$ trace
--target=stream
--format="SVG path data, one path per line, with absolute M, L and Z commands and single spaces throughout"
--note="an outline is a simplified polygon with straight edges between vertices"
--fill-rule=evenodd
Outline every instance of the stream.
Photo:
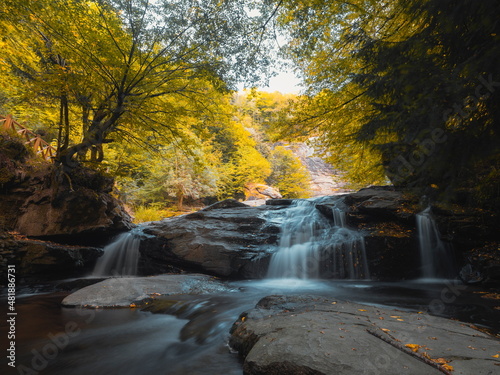
M 500 330 L 499 310 L 494 309 L 495 301 L 483 298 L 480 289 L 443 280 L 388 283 L 363 280 L 328 280 L 268 279 L 262 280 L 228 282 L 230 291 L 213 295 L 183 295 L 158 298 L 166 308 L 160 314 L 136 309 L 90 309 L 64 308 L 59 304 L 68 292 L 19 292 L 17 300 L 16 363 L 22 370 L 8 372 L 13 374 L 96 375 L 140 375 L 144 374 L 193 375 L 209 374 L 242 375 L 242 366 L 238 357 L 227 345 L 230 328 L 241 313 L 253 307 L 264 296 L 275 294 L 314 294 L 336 299 L 413 311 L 428 311 L 437 315 L 469 322 L 498 334 Z M 4 338 L 7 334 L 7 323 L 3 318 L 0 324 L 0 335 Z M 2 338 L 2 351 L 6 351 L 5 342 Z M 1 306 L 6 306 L 5 302 L 2 296 Z M 3 355 L 2 364 L 7 361 Z

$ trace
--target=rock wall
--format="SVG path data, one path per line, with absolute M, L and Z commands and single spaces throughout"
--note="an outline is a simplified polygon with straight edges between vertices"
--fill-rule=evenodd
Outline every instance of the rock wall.
M 45 241 L 31 240 L 25 238 L 21 238 L 0 230 L 0 280 L 2 285 L 7 279 L 6 270 L 8 265 L 15 265 L 16 269 L 16 277 L 20 283 L 37 283 L 41 281 L 56 280 L 71 277 L 83 276 L 91 271 L 98 257 L 102 255 L 103 251 L 99 248 L 63 245 Z
M 267 200 L 265 206 L 253 207 L 231 200 L 221 202 L 195 213 L 148 224 L 143 231 L 149 236 L 143 239 L 141 246 L 142 273 L 159 273 L 168 271 L 168 266 L 225 277 L 238 278 L 259 278 L 265 276 L 271 255 L 277 250 L 280 227 L 280 223 L 266 220 L 274 211 L 284 213 L 292 201 L 284 199 Z M 372 279 L 391 281 L 419 278 L 422 274 L 416 220 L 416 214 L 424 209 L 417 198 L 390 187 L 371 187 L 354 193 L 323 198 L 315 206 L 333 222 L 333 210 L 341 201 L 347 214 L 347 225 L 362 231 L 365 236 L 366 252 Z M 435 216 L 441 230 L 442 240 L 452 245 L 457 277 L 461 266 L 467 263 L 467 257 L 477 247 L 485 246 L 487 238 L 498 245 L 498 237 L 493 226 L 484 227 L 485 216 L 480 220 L 472 214 L 442 212 L 435 208 Z M 486 272 L 490 281 L 496 284 L 500 268 L 494 261 L 482 259 L 481 271 Z M 482 230 L 478 230 L 479 223 L 483 223 Z

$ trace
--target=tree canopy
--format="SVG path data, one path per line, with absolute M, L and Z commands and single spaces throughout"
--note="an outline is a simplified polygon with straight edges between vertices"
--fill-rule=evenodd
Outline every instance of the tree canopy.
M 477 197 L 483 194 L 491 198 L 491 193 L 499 199 L 499 192 L 491 188 L 493 180 L 499 182 L 499 91 L 500 69 L 496 62 L 500 54 L 500 25 L 497 19 L 500 9 L 498 1 L 448 0 L 348 1 L 322 2 L 310 0 L 283 1 L 279 21 L 290 32 L 291 40 L 285 51 L 301 70 L 308 85 L 308 93 L 295 109 L 295 119 L 284 126 L 283 132 L 294 135 L 315 134 L 321 139 L 332 162 L 348 169 L 352 177 L 363 177 L 363 183 L 381 182 L 387 176 L 393 184 L 415 189 L 421 193 L 459 199 L 460 191 L 467 190 Z
M 234 0 L 91 0 L 6 0 L 0 4 L 0 43 L 3 53 L 0 59 L 0 77 L 11 84 L 0 87 L 0 109 L 28 120 L 36 128 L 41 126 L 57 148 L 56 163 L 64 172 L 83 162 L 111 173 L 134 200 L 148 205 L 173 196 L 181 206 L 184 199 L 211 195 L 221 198 L 242 196 L 244 184 L 268 182 L 280 187 L 289 196 L 306 195 L 307 175 L 287 149 L 276 147 L 276 141 L 314 140 L 326 160 L 344 172 L 352 187 L 390 183 L 435 197 L 500 202 L 499 99 L 500 69 L 497 63 L 500 54 L 499 3 L 495 0 L 400 0 L 392 1 L 354 0 L 347 1 L 291 0 L 240 1 Z M 252 91 L 233 96 L 237 81 L 255 83 L 265 78 L 275 60 L 290 59 L 307 87 L 301 97 Z M 272 45 L 282 45 L 278 53 L 272 52 Z
M 90 149 L 92 160 L 103 160 L 102 145 L 111 141 L 113 133 L 139 127 L 153 131 L 170 141 L 175 137 L 183 137 L 177 120 L 188 112 L 203 111 L 213 90 L 221 91 L 231 87 L 237 79 L 252 78 L 268 65 L 265 56 L 258 53 L 260 47 L 250 41 L 258 36 L 258 23 L 262 17 L 249 15 L 249 9 L 240 1 L 166 1 L 128 0 L 84 1 L 74 0 L 40 1 L 5 1 L 1 11 L 2 21 L 7 25 L 3 37 L 9 53 L 2 66 L 15 73 L 25 88 L 38 93 L 50 105 L 59 107 L 58 162 L 69 167 L 78 153 L 82 159 Z M 70 133 L 80 134 L 80 140 L 70 144 Z M 28 97 L 24 91 L 23 99 Z

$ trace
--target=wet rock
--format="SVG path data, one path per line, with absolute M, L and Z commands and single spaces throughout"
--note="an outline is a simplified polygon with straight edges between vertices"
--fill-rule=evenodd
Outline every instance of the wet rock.
M 273 206 L 287 206 L 292 205 L 294 200 L 292 199 L 271 199 L 269 200 L 265 201 L 266 205 Z
M 453 374 L 491 374 L 496 372 L 499 361 L 494 357 L 500 350 L 500 341 L 459 322 L 431 316 L 425 313 L 405 312 L 310 296 L 269 296 L 260 301 L 254 309 L 242 314 L 231 330 L 230 346 L 237 350 L 244 359 L 244 375 L 283 374 L 342 374 L 346 375 L 363 374 L 440 374 L 439 363 L 446 364 L 454 369 Z M 431 363 L 424 362 L 424 352 L 428 355 Z
M 219 293 L 228 290 L 223 283 L 211 277 L 204 275 L 190 274 L 192 275 L 164 275 L 145 277 L 133 277 L 111 278 L 86 287 L 75 292 L 66 297 L 62 302 L 62 306 L 73 307 L 79 306 L 95 308 L 100 307 L 128 307 L 132 304 L 139 305 L 148 302 L 161 295 L 202 294 Z
M 139 266 L 143 273 L 162 273 L 166 265 L 172 265 L 190 271 L 201 272 L 218 276 L 237 278 L 254 278 L 264 276 L 269 258 L 277 243 L 278 239 L 279 228 L 267 222 L 265 215 L 268 209 L 264 206 L 254 207 L 238 204 L 234 201 L 223 201 L 207 208 L 191 214 L 166 219 L 146 225 L 142 231 L 147 235 L 142 239 L 140 248 L 141 258 Z

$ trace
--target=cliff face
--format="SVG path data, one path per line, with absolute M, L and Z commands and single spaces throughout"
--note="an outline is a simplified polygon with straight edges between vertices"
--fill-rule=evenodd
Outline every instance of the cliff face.
M 311 188 L 312 196 L 315 197 L 330 195 L 339 193 L 352 191 L 346 187 L 347 183 L 343 180 L 341 172 L 335 169 L 329 164 L 319 157 L 315 155 L 314 148 L 304 143 L 292 143 L 294 144 L 283 146 L 292 151 L 296 157 L 297 156 L 309 172 L 311 177 Z

